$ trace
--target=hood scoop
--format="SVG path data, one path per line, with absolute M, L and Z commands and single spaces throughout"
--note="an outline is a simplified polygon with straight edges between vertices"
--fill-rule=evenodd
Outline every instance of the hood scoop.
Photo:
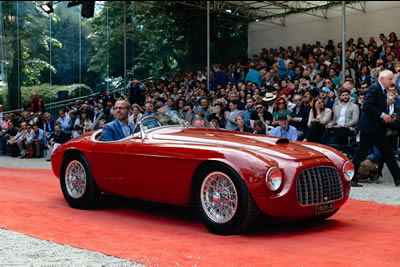
M 290 141 L 286 138 L 279 138 L 276 142 L 276 144 L 288 144 L 289 142 Z

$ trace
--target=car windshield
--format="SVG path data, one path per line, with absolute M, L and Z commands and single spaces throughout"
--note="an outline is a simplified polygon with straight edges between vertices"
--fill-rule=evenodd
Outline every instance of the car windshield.
M 146 132 L 151 129 L 169 125 L 186 126 L 186 122 L 184 119 L 180 118 L 179 114 L 175 111 L 166 111 L 153 113 L 141 119 L 139 123 L 140 127 L 141 127 L 142 131 Z
M 157 128 L 165 126 L 170 126 L 174 125 L 179 126 L 192 126 L 189 122 L 185 121 L 179 114 L 177 111 L 169 110 L 166 111 L 158 112 L 150 114 L 143 118 L 142 118 L 138 124 L 140 128 L 140 130 L 144 133 L 151 129 Z M 210 124 L 207 122 L 208 123 L 204 123 L 204 126 L 200 126 L 203 128 L 207 128 L 211 127 L 212 128 Z M 139 129 L 136 129 L 135 132 L 139 132 Z

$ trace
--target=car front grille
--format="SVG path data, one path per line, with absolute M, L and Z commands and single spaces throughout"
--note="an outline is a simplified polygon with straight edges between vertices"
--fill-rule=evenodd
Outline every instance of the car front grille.
M 343 190 L 340 176 L 336 168 L 325 166 L 321 166 L 303 170 L 297 177 L 297 197 L 299 204 L 304 206 L 317 204 L 329 202 L 343 198 Z

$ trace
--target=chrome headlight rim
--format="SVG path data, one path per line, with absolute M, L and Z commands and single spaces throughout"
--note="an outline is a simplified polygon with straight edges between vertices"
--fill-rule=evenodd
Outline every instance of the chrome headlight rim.
M 346 181 L 350 182 L 354 177 L 354 172 L 355 172 L 353 163 L 349 160 L 345 162 L 342 169 L 343 174 Z M 345 170 L 349 163 L 350 164 L 352 165 L 352 171 L 349 173 Z
M 272 191 L 276 191 L 280 189 L 282 184 L 283 176 L 282 178 L 282 173 L 280 169 L 281 168 L 275 167 L 271 167 L 267 172 L 265 180 L 266 187 L 270 190 Z M 276 186 L 272 181 L 272 180 L 270 177 L 271 172 L 278 170 L 276 171 L 278 171 L 280 175 L 279 180 L 279 185 Z M 277 180 L 275 177 L 273 180 Z

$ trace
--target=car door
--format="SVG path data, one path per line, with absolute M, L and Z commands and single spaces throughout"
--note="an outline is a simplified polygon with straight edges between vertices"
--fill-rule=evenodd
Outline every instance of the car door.
M 90 160 L 91 167 L 96 183 L 101 190 L 106 192 L 118 194 L 121 190 L 121 186 L 123 186 L 123 181 L 126 176 L 127 168 L 125 160 L 127 143 L 129 142 L 129 137 L 128 139 L 124 139 L 110 142 L 96 141 L 93 146 L 91 155 Z
M 184 204 L 188 202 L 190 197 L 190 192 L 191 180 L 194 170 L 198 164 L 196 160 L 190 159 L 191 155 L 191 151 L 179 145 L 172 143 L 158 142 L 151 139 L 138 139 L 130 140 L 126 150 L 126 159 L 128 163 L 128 171 L 124 195 L 152 201 L 174 204 Z

